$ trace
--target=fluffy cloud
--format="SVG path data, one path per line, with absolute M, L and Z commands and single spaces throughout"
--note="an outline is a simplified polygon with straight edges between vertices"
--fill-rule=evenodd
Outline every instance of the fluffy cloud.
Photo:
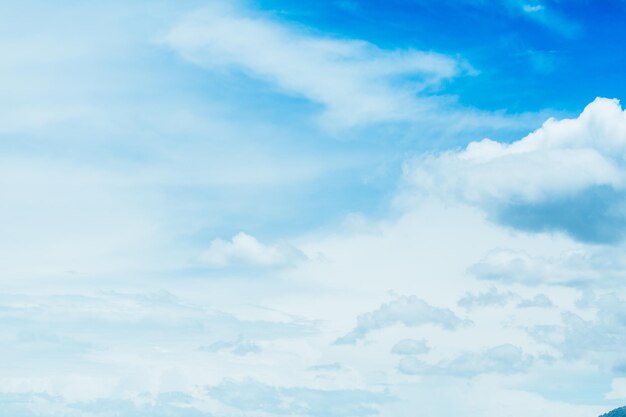
M 200 261 L 210 266 L 217 267 L 240 266 L 267 267 L 277 267 L 290 265 L 306 258 L 303 253 L 293 247 L 285 245 L 264 245 L 252 236 L 242 232 L 234 236 L 231 241 L 227 241 L 220 239 L 216 239 L 212 241 L 208 249 L 200 257 Z
M 403 358 L 400 362 L 399 367 L 400 372 L 407 374 L 426 374 L 447 375 L 463 377 L 472 377 L 478 375 L 490 373 L 496 373 L 509 374 L 521 372 L 528 368 L 532 362 L 532 358 L 523 355 L 522 351 L 519 347 L 508 344 L 492 348 L 484 352 L 476 353 L 465 353 L 450 361 L 444 361 L 434 365 L 426 363 L 414 357 Z
M 193 14 L 173 28 L 163 41 L 193 63 L 210 68 L 234 68 L 256 78 L 270 82 L 286 92 L 321 104 L 325 107 L 324 122 L 333 126 L 350 126 L 362 123 L 405 120 L 413 117 L 416 111 L 423 111 L 433 106 L 430 101 L 415 99 L 415 93 L 465 71 L 466 65 L 454 59 L 435 53 L 410 50 L 383 50 L 365 41 L 320 37 L 271 19 L 225 8 L 212 7 Z M 401 75 L 413 78 L 411 85 L 404 84 L 402 88 L 393 88 Z
M 416 296 L 404 296 L 382 305 L 377 309 L 359 316 L 357 320 L 357 325 L 352 331 L 336 340 L 335 344 L 353 344 L 367 336 L 370 332 L 397 324 L 402 324 L 408 327 L 414 327 L 422 325 L 429 324 L 449 330 L 453 330 L 466 323 L 450 310 L 445 308 L 440 308 L 432 306 Z
M 419 157 L 406 165 L 405 172 L 409 182 L 422 191 L 459 199 L 481 207 L 496 221 L 516 228 L 533 231 L 563 231 L 582 241 L 609 243 L 619 241 L 626 230 L 626 214 L 622 204 L 625 199 L 626 173 L 626 114 L 621 108 L 617 100 L 598 98 L 586 107 L 578 118 L 560 120 L 550 119 L 534 132 L 514 143 L 503 143 L 488 139 L 471 143 L 463 150 Z
M 519 298 L 518 295 L 508 291 L 506 292 L 501 292 L 492 286 L 488 291 L 479 293 L 478 294 L 468 293 L 458 301 L 458 305 L 468 310 L 470 310 L 476 307 L 495 306 L 504 306 L 512 300 Z

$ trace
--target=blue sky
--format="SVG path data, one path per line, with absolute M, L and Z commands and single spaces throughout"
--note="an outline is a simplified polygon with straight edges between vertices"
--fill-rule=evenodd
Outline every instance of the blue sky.
M 145 2 L 29 1 L 0 3 L 0 267 L 3 290 L 0 295 L 0 414 L 23 416 L 401 416 L 429 416 L 595 416 L 626 401 L 624 248 L 626 233 L 626 128 L 623 38 L 626 5 L 623 1 L 349 0 L 298 2 L 275 0 L 156 1 Z

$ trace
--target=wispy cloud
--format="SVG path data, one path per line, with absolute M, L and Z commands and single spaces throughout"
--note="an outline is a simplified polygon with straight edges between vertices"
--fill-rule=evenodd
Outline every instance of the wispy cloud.
M 225 380 L 218 385 L 208 388 L 209 395 L 227 405 L 245 412 L 263 412 L 275 415 L 299 415 L 316 417 L 367 416 L 379 414 L 377 409 L 379 405 L 390 402 L 394 399 L 388 394 L 361 390 L 326 390 L 301 387 L 279 387 L 265 384 L 251 379 L 243 381 Z
M 236 70 L 270 83 L 286 93 L 306 98 L 324 107 L 322 122 L 329 127 L 347 127 L 375 122 L 404 121 L 415 118 L 416 114 L 438 109 L 437 103 L 420 94 L 424 90 L 436 86 L 444 80 L 471 71 L 469 65 L 459 59 L 427 51 L 409 50 L 385 50 L 365 41 L 324 36 L 262 16 L 223 7 L 212 7 L 192 14 L 177 25 L 163 38 L 164 42 L 190 61 L 214 70 L 227 69 Z
M 61 398 L 33 392 L 20 394 L 0 394 L 0 410 L 3 414 L 24 417 L 34 417 L 44 415 L 52 417 L 76 417 L 88 415 L 95 417 L 103 417 L 111 415 L 111 410 L 115 410 L 115 415 L 121 417 L 148 417 L 159 416 L 182 417 L 209 417 L 213 415 L 195 407 L 194 398 L 184 393 L 170 393 L 154 396 L 146 393 L 141 398 L 125 399 L 101 399 L 92 401 L 78 402 L 65 401 Z

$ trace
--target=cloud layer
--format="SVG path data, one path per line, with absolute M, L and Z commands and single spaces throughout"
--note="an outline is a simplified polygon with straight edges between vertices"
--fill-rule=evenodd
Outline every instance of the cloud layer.
M 239 417 L 256 414 L 260 417 L 430 416 L 516 417 L 547 416 L 594 417 L 612 401 L 626 400 L 626 308 L 625 204 L 626 198 L 624 113 L 616 100 L 597 99 L 575 118 L 563 119 L 598 91 L 622 96 L 619 54 L 607 54 L 605 63 L 588 57 L 589 42 L 567 42 L 560 17 L 576 20 L 575 7 L 564 1 L 472 0 L 341 1 L 223 0 L 92 2 L 30 0 L 26 2 L 0 2 L 0 154 L 0 196 L 0 415 L 23 417 Z M 588 83 L 599 73 L 605 82 L 574 91 L 570 85 Z M 612 50 L 622 36 L 602 40 L 602 50 Z M 400 205 L 406 181 L 412 204 Z M 577 63 L 558 75 L 562 62 Z M 549 115 L 556 116 L 527 137 Z
M 267 385 L 254 380 L 249 379 L 241 382 L 230 380 L 224 380 L 219 385 L 208 388 L 209 395 L 223 403 L 244 412 L 263 412 L 275 415 L 297 415 L 319 417 L 366 416 L 378 414 L 377 406 L 388 402 L 393 399 L 384 393 L 370 392 L 359 390 L 325 390 L 296 387 L 279 387 Z
M 405 358 L 400 361 L 399 368 L 400 372 L 411 375 L 418 374 L 431 374 L 446 375 L 462 377 L 472 377 L 478 375 L 493 373 L 509 374 L 523 371 L 529 367 L 532 362 L 532 358 L 524 357 L 522 350 L 518 347 L 509 344 L 495 347 L 479 353 L 465 353 L 450 361 L 444 361 L 434 365 L 428 364 L 414 357 Z

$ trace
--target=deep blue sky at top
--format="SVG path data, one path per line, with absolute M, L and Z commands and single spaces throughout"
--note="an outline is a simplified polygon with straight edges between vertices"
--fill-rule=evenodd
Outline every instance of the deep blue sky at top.
M 557 0 L 540 2 L 508 0 L 443 0 L 439 1 L 417 0 L 318 0 L 312 1 L 256 0 L 261 9 L 275 10 L 304 25 L 342 36 L 364 39 L 386 48 L 414 48 L 461 55 L 480 72 L 476 77 L 460 77 L 446 87 L 446 93 L 457 94 L 461 103 L 489 110 L 506 109 L 510 112 L 534 111 L 547 108 L 577 112 L 597 96 L 613 97 L 623 99 L 626 95 L 626 84 L 623 80 L 626 63 L 626 49 L 623 45 L 626 34 L 626 3 L 622 0 Z M 524 12 L 523 7 L 541 6 L 545 7 L 535 12 Z

